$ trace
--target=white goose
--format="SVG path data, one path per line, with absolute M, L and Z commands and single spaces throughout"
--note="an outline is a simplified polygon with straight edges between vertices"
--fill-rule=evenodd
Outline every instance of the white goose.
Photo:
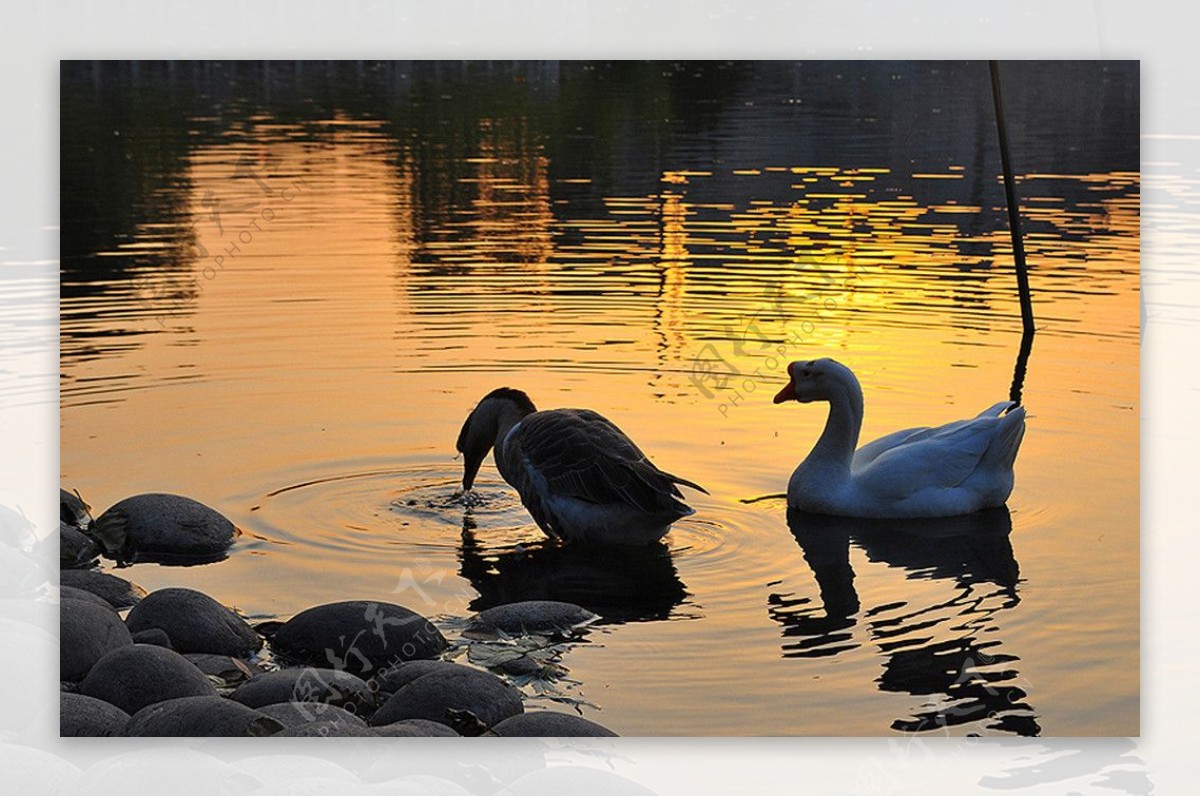
M 1025 428 L 1025 409 L 1012 402 L 999 402 L 973 418 L 935 427 L 912 428 L 892 433 L 855 450 L 863 421 L 863 396 L 859 382 L 850 369 L 835 360 L 826 358 L 788 365 L 789 382 L 775 397 L 773 403 L 829 401 L 830 410 L 825 429 L 809 456 L 795 470 L 788 483 L 788 505 L 808 512 L 851 517 L 895 518 L 946 517 L 1004 505 L 1014 485 L 1013 466 Z
M 705 492 L 696 484 L 658 469 L 618 427 L 595 411 L 579 409 L 538 410 L 523 391 L 500 387 L 484 397 L 466 419 L 455 446 L 464 456 L 463 490 L 468 492 L 488 451 L 494 448 L 494 458 L 501 477 L 515 489 L 536 523 L 547 535 L 567 541 L 612 544 L 647 544 L 662 538 L 674 522 L 695 512 L 681 500 L 680 484 Z

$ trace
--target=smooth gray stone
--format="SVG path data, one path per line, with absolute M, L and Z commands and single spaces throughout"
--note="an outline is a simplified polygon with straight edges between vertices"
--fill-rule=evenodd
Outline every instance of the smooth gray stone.
M 150 628 L 135 632 L 132 635 L 133 642 L 139 644 L 150 644 L 170 649 L 174 649 L 169 636 L 162 630 L 158 628 Z
M 233 523 L 216 511 L 192 499 L 172 494 L 150 493 L 125 498 L 105 511 L 93 524 L 91 533 L 103 546 L 107 555 L 120 562 L 149 561 L 184 564 L 214 561 L 222 558 L 239 533 Z
M 94 593 L 73 587 L 62 585 L 59 590 L 60 600 L 80 600 L 100 606 L 113 611 L 116 611 L 107 601 Z
M 145 597 L 146 591 L 140 587 L 120 577 L 94 570 L 62 570 L 60 574 L 60 584 L 93 593 L 108 602 L 115 609 L 127 608 L 135 605 Z
M 378 671 L 368 682 L 379 695 L 391 695 L 416 679 L 432 672 L 441 671 L 469 670 L 473 669 L 463 665 L 438 659 L 400 662 L 383 670 Z
M 76 600 L 68 598 L 60 601 L 60 680 L 75 682 L 82 680 L 100 659 L 115 649 L 133 644 L 131 635 L 112 608 L 87 601 Z
M 360 715 L 368 715 L 374 711 L 376 704 L 375 695 L 361 678 L 347 672 L 328 669 L 306 667 L 302 668 L 292 668 L 256 675 L 238 686 L 231 695 L 232 699 L 253 708 L 286 702 L 301 702 L 322 703 L 347 708 Z
M 381 726 L 408 719 L 425 719 L 446 724 L 463 735 L 475 735 L 507 718 L 524 712 L 520 691 L 491 673 L 464 667 L 460 670 L 440 670 L 423 675 L 400 689 L 371 717 L 370 725 Z M 485 727 L 478 727 L 470 716 L 462 716 L 466 711 Z
M 283 728 L 281 723 L 248 707 L 225 698 L 209 696 L 195 696 L 171 699 L 146 706 L 131 716 L 123 731 L 122 736 L 158 737 L 201 736 L 205 737 L 254 736 L 272 735 Z
M 64 737 L 92 736 L 96 737 L 121 735 L 130 715 L 113 705 L 93 697 L 75 693 L 61 693 L 60 698 L 60 715 L 59 736 Z
M 95 663 L 80 686 L 80 693 L 106 701 L 132 715 L 145 706 L 179 697 L 202 696 L 216 696 L 215 687 L 201 671 L 176 652 L 153 645 L 132 644 L 114 649 Z
M 273 651 L 284 658 L 318 667 L 331 667 L 355 673 L 373 672 L 399 661 L 433 658 L 448 646 L 444 638 L 432 623 L 420 615 L 400 605 L 371 601 L 347 601 L 321 605 L 307 609 L 281 625 L 268 637 Z
M 78 529 L 86 529 L 93 522 L 89 511 L 90 507 L 76 494 L 60 488 L 60 522 L 67 524 Z
M 188 653 L 183 656 L 207 675 L 219 678 L 227 684 L 241 683 L 258 674 L 264 672 L 263 668 L 256 663 L 242 659 L 218 654 L 200 654 Z
M 500 632 L 509 636 L 555 634 L 564 634 L 598 620 L 598 615 L 578 605 L 559 601 L 541 600 L 531 600 L 496 606 L 483 611 L 471 619 L 463 635 L 474 638 L 488 639 L 498 637 Z
M 329 704 L 295 701 L 276 703 L 260 707 L 258 711 L 279 721 L 286 729 L 313 722 L 341 721 L 367 727 L 365 719 L 340 707 Z
M 287 728 L 273 735 L 280 737 L 372 737 L 376 735 L 370 728 L 343 721 L 323 721 L 319 720 Z
M 548 711 L 536 711 L 515 716 L 497 723 L 491 730 L 497 735 L 511 737 L 614 737 L 619 736 L 607 728 L 577 715 Z
M 87 568 L 93 566 L 98 560 L 100 553 L 100 547 L 98 543 L 78 528 L 67 524 L 60 521 L 59 551 L 60 569 Z
M 126 619 L 129 629 L 134 632 L 155 628 L 163 630 L 170 639 L 173 648 L 182 653 L 210 653 L 239 656 L 252 654 L 261 647 L 262 641 L 255 631 L 238 615 L 212 598 L 198 591 L 184 588 L 165 588 L 153 592 L 132 608 Z
M 422 719 L 408 719 L 385 725 L 372 727 L 374 732 L 377 736 L 397 737 L 456 737 L 460 735 L 451 728 L 440 723 Z

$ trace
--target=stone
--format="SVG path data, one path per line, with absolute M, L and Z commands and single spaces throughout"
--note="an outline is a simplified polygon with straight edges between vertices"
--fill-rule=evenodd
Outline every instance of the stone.
M 197 654 L 189 653 L 183 655 L 189 661 L 199 668 L 206 675 L 219 679 L 227 685 L 237 684 L 265 671 L 261 666 L 253 662 L 233 657 L 216 654 Z
M 530 600 L 496 606 L 482 611 L 471 619 L 463 633 L 467 637 L 481 639 L 494 639 L 502 634 L 509 636 L 566 634 L 596 621 L 599 617 L 594 613 L 575 604 L 558 601 L 542 600 Z
M 123 731 L 122 736 L 151 737 L 197 736 L 202 737 L 265 736 L 274 734 L 283 729 L 283 725 L 276 720 L 250 708 L 225 698 L 212 696 L 194 696 L 169 699 L 146 706 L 131 716 Z
M 60 522 L 78 529 L 87 529 L 92 522 L 88 506 L 77 493 L 68 492 L 67 490 L 60 488 Z
M 62 586 L 68 586 L 90 592 L 104 599 L 115 609 L 124 609 L 137 604 L 147 594 L 144 589 L 120 577 L 94 570 L 65 570 L 60 572 L 60 582 Z
M 174 649 L 169 636 L 162 630 L 158 628 L 149 628 L 132 633 L 133 642 L 137 644 L 150 644 L 170 649 Z
M 277 628 L 269 639 L 273 651 L 286 659 L 318 667 L 331 667 L 355 673 L 371 673 L 399 661 L 433 658 L 448 646 L 444 637 L 430 621 L 405 607 L 394 604 L 360 600 L 320 605 L 305 610 Z
M 164 631 L 170 639 L 172 647 L 180 653 L 209 653 L 239 656 L 252 654 L 261 647 L 262 641 L 253 628 L 234 612 L 203 593 L 187 588 L 165 588 L 153 592 L 132 608 L 126 619 L 129 629 L 135 632 L 155 628 Z
M 468 670 L 473 669 L 463 665 L 438 659 L 401 662 L 376 673 L 368 682 L 379 695 L 391 695 L 414 680 L 432 672 L 439 671 Z
M 324 721 L 318 720 L 287 728 L 274 735 L 280 737 L 324 737 L 328 736 L 339 737 L 373 737 L 377 735 L 368 727 L 340 721 Z
M 365 719 L 340 707 L 329 704 L 291 701 L 272 704 L 260 707 L 258 711 L 277 720 L 287 729 L 312 722 L 321 722 L 340 721 L 358 725 L 364 727 L 368 726 Z
M 96 541 L 79 529 L 60 521 L 59 551 L 60 569 L 90 568 L 97 563 L 100 552 L 100 547 Z
M 126 712 L 102 700 L 85 695 L 74 693 L 61 693 L 60 698 L 60 713 L 59 736 L 64 737 L 75 737 L 84 736 L 93 737 L 120 736 L 129 718 Z
M 100 606 L 113 611 L 116 611 L 108 602 L 99 596 L 93 593 L 73 587 L 65 586 L 60 586 L 59 595 L 61 600 L 71 599 L 72 600 L 80 600 Z
M 80 686 L 80 693 L 106 701 L 132 715 L 147 705 L 179 697 L 202 696 L 216 696 L 215 687 L 201 671 L 176 652 L 153 645 L 131 644 L 116 649 L 103 656 L 90 670 Z
M 228 549 L 240 532 L 230 521 L 218 512 L 192 499 L 172 494 L 150 493 L 125 498 L 106 510 L 93 524 L 91 533 L 103 546 L 107 555 L 120 562 L 150 561 L 171 564 L 192 564 L 215 561 L 224 558 Z
M 371 728 L 377 736 L 394 737 L 456 737 L 460 735 L 445 724 L 423 719 L 409 719 Z
M 523 714 L 506 719 L 496 724 L 491 730 L 498 736 L 517 737 L 614 737 L 618 735 L 607 728 L 577 715 L 548 711 L 537 711 Z
M 284 702 L 306 702 L 328 704 L 345 708 L 360 715 L 368 715 L 374 711 L 376 704 L 375 696 L 365 681 L 350 673 L 328 669 L 306 667 L 302 668 L 290 668 L 256 675 L 238 686 L 231 695 L 232 699 L 253 708 Z
M 60 680 L 72 682 L 81 681 L 98 661 L 108 653 L 122 646 L 131 646 L 133 642 L 130 633 L 112 608 L 90 602 L 67 598 L 60 601 Z
M 523 713 L 521 693 L 514 687 L 491 673 L 463 667 L 455 670 L 438 670 L 419 677 L 397 691 L 370 719 L 371 726 L 381 726 L 408 719 L 425 719 L 445 724 L 464 735 L 476 735 L 505 719 Z

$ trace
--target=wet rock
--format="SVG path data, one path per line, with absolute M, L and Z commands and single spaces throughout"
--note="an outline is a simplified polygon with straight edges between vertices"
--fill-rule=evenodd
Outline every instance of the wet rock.
M 91 570 L 65 570 L 60 573 L 60 585 L 88 591 L 104 599 L 115 609 L 121 609 L 133 606 L 142 600 L 146 595 L 146 590 L 126 580 L 113 575 Z
M 277 628 L 270 640 L 273 652 L 294 661 L 319 667 L 329 666 L 355 673 L 374 672 L 397 661 L 432 658 L 448 646 L 440 632 L 424 617 L 400 605 L 367 601 L 347 601 L 308 608 Z
M 110 652 L 124 646 L 131 646 L 133 642 L 129 632 L 111 607 L 98 605 L 92 602 L 69 599 L 60 600 L 60 679 L 73 682 L 82 680 L 99 660 Z
M 85 695 L 73 693 L 61 693 L 60 698 L 60 714 L 59 735 L 63 737 L 83 737 L 120 736 L 130 716 L 122 710 L 102 700 Z
M 523 677 L 556 678 L 565 675 L 567 670 L 552 661 L 540 659 L 534 655 L 523 654 L 508 658 L 499 656 L 496 652 L 489 652 L 480 657 L 480 663 L 495 672 L 510 676 Z M 504 650 L 500 652 L 510 655 L 515 654 L 516 650 Z M 472 661 L 476 661 L 476 656 L 472 656 Z
M 256 675 L 264 672 L 263 668 L 255 663 L 241 659 L 217 654 L 190 654 L 184 654 L 185 658 L 199 668 L 205 675 L 222 680 L 227 686 L 243 682 Z
M 174 649 L 169 636 L 163 630 L 156 628 L 150 628 L 132 633 L 133 642 L 137 644 L 150 644 L 170 649 Z
M 93 524 L 91 533 L 103 546 L 107 555 L 120 562 L 147 561 L 181 564 L 208 562 L 222 559 L 239 532 L 229 520 L 216 511 L 192 499 L 172 494 L 152 493 L 126 498 L 106 510 Z
M 215 688 L 201 671 L 176 652 L 156 646 L 132 644 L 115 649 L 103 656 L 90 670 L 80 686 L 81 693 L 109 702 L 132 715 L 145 706 L 179 697 L 202 696 L 216 696 Z
M 377 735 L 368 727 L 357 725 L 347 722 L 334 720 L 328 721 L 317 720 L 285 729 L 276 734 L 277 737 L 373 737 Z
M 325 704 L 342 707 L 360 715 L 369 715 L 376 708 L 375 695 L 361 678 L 344 671 L 307 667 L 303 668 L 292 668 L 256 675 L 237 687 L 231 695 L 232 699 L 253 708 L 286 702 L 307 702 Z
M 368 682 L 379 695 L 390 695 L 418 678 L 435 671 L 472 670 L 464 665 L 437 659 L 401 662 L 378 672 Z
M 259 736 L 273 735 L 284 728 L 278 721 L 243 705 L 224 698 L 212 696 L 194 696 L 169 699 L 146 706 L 131 716 L 123 731 L 122 736 L 158 737 L 202 736 L 206 737 Z
M 366 727 L 367 723 L 363 718 L 342 708 L 329 704 L 293 701 L 276 703 L 260 707 L 258 711 L 277 720 L 287 729 L 312 722 L 330 722 L 339 721 Z
M 558 601 L 532 600 L 496 606 L 481 612 L 471 619 L 463 635 L 470 638 L 483 639 L 494 639 L 502 635 L 512 636 L 529 635 L 565 634 L 599 620 L 597 615 L 575 604 Z
M 408 719 L 372 728 L 376 736 L 397 737 L 456 737 L 460 735 L 452 729 L 441 723 L 423 719 Z
M 73 493 L 60 488 L 60 522 L 78 529 L 87 529 L 93 521 L 89 512 L 90 508 L 77 493 Z
M 87 568 L 96 564 L 100 553 L 100 548 L 96 541 L 76 527 L 60 522 L 59 553 L 61 569 Z
M 65 586 L 60 586 L 59 594 L 61 600 L 71 599 L 74 600 L 80 600 L 100 606 L 113 611 L 116 611 L 108 602 L 99 596 L 93 593 L 73 587 Z
M 463 735 L 477 735 L 500 721 L 524 712 L 520 693 L 517 689 L 490 673 L 464 667 L 459 669 L 434 671 L 414 680 L 400 689 L 371 717 L 370 725 L 381 726 L 408 719 L 425 719 L 446 724 Z
M 234 656 L 249 655 L 261 647 L 262 641 L 254 630 L 239 616 L 210 597 L 198 591 L 184 588 L 165 588 L 151 593 L 131 610 L 126 620 L 128 627 L 134 632 L 155 628 L 160 629 L 168 635 L 175 650 L 184 653 L 213 653 Z
M 614 737 L 618 735 L 607 728 L 577 715 L 548 711 L 536 711 L 515 716 L 500 722 L 491 729 L 495 735 L 513 737 Z

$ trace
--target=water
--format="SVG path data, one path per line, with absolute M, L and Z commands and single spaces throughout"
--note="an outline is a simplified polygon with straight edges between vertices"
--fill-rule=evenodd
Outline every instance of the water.
M 1023 392 L 1031 416 L 1007 510 L 952 523 L 881 524 L 789 518 L 779 494 L 825 423 L 820 405 L 771 405 L 787 360 L 832 355 L 858 372 L 867 398 L 863 438 L 968 416 L 1007 396 L 1021 333 L 986 65 L 982 63 L 428 64 L 68 64 L 62 85 L 62 477 L 99 511 L 130 493 L 178 491 L 217 507 L 246 532 L 226 561 L 192 568 L 137 564 L 121 573 L 145 587 L 195 586 L 255 618 L 287 617 L 315 603 L 356 598 L 391 600 L 447 621 L 517 598 L 559 598 L 590 606 L 605 618 L 564 660 L 589 716 L 624 734 L 830 734 L 1137 735 L 1139 703 L 1138 490 L 1138 78 L 1135 64 L 1004 64 L 1005 96 L 1039 328 Z M 548 545 L 489 461 L 470 506 L 460 498 L 453 440 L 474 402 L 498 385 L 523 388 L 540 407 L 590 406 L 617 422 L 658 464 L 709 489 L 658 547 L 595 556 Z

